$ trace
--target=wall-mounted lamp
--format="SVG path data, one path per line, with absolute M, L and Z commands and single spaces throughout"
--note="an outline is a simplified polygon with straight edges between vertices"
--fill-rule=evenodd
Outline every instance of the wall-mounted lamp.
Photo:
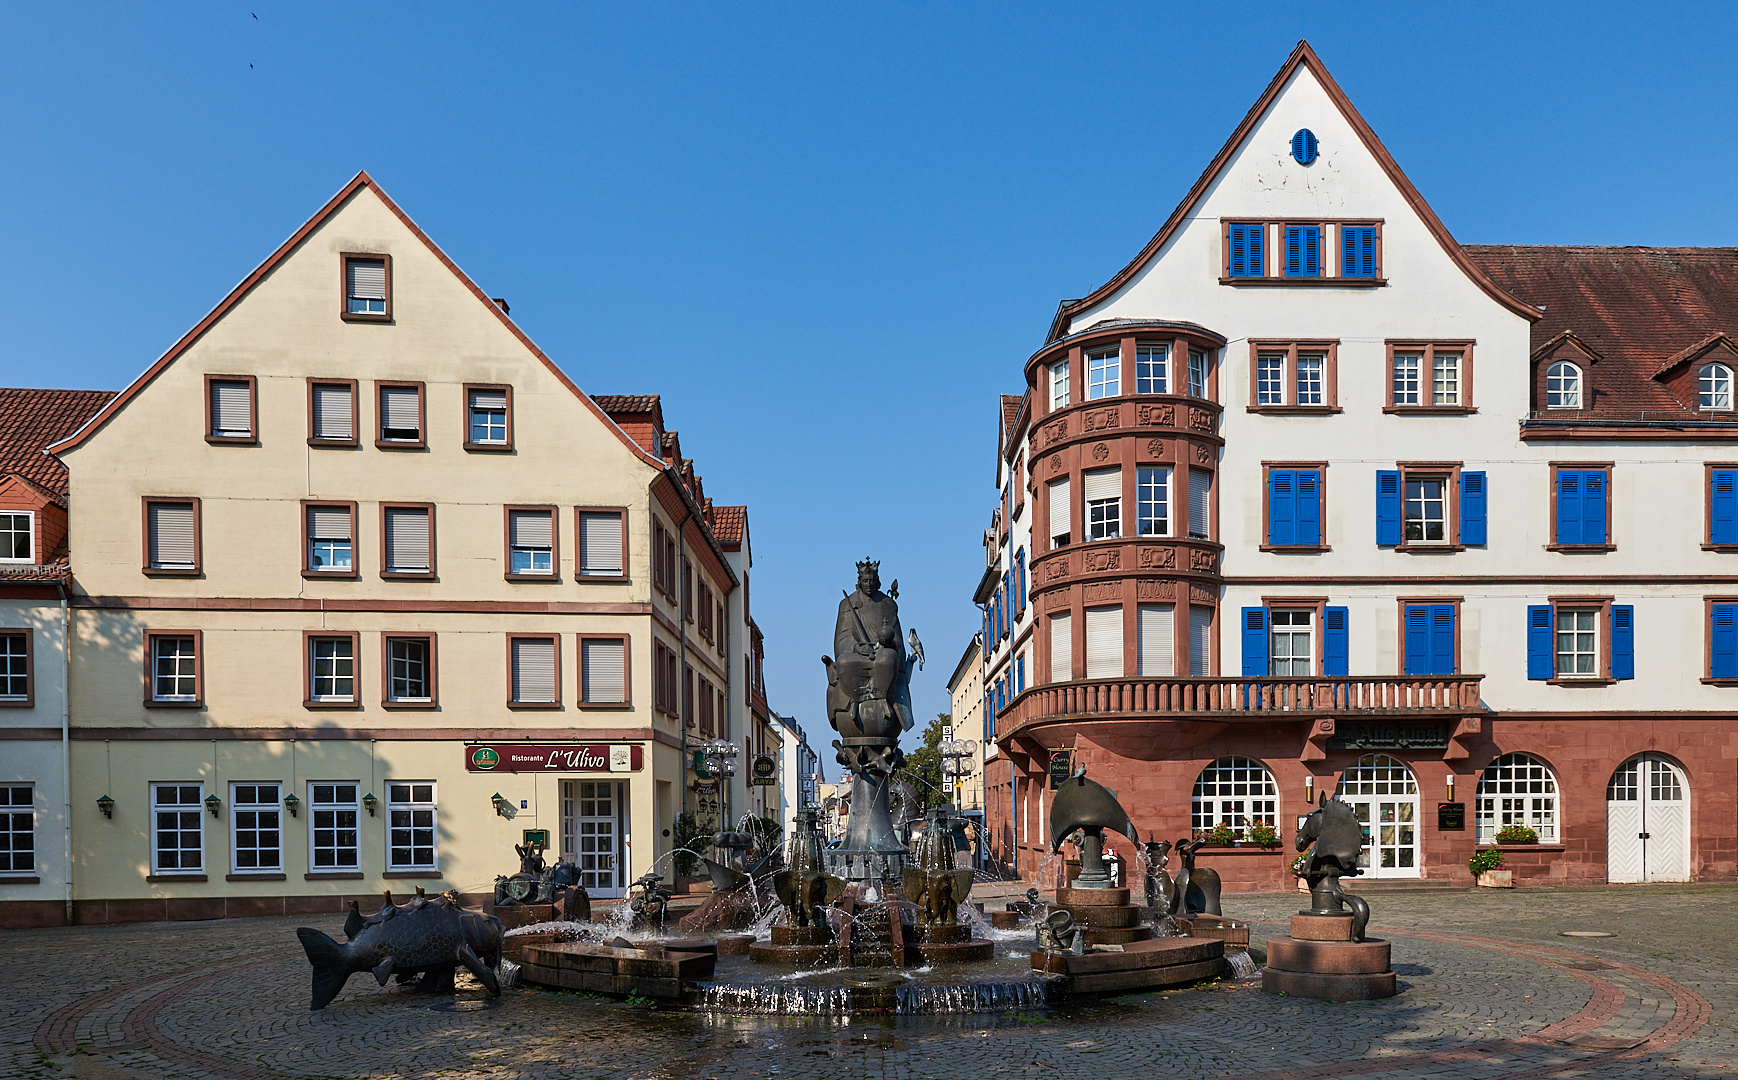
M 1446 789 L 1447 801 L 1453 802 L 1455 798 L 1455 775 L 1449 774 L 1446 780 Z
M 1304 787 L 1305 803 L 1314 803 L 1314 776 L 1306 776 L 1304 783 Z
M 115 801 L 106 794 L 97 799 L 97 806 L 105 818 L 112 818 Z
M 497 792 L 490 798 L 496 813 L 502 817 L 507 817 L 507 802 L 502 795 Z
M 377 798 L 371 793 L 364 795 L 362 801 L 370 816 L 372 817 L 376 816 Z
M 293 793 L 286 794 L 283 800 L 285 807 L 293 818 L 297 816 L 300 801 L 296 795 Z
M 219 812 L 221 801 L 215 794 L 211 794 L 204 800 L 204 804 L 211 815 L 215 818 L 219 816 Z

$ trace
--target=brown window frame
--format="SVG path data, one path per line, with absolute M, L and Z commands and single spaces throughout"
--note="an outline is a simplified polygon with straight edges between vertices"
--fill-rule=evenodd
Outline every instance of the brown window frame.
M 384 580 L 404 580 L 427 581 L 436 580 L 438 575 L 437 550 L 436 504 L 428 502 L 381 502 L 379 506 L 380 565 L 379 577 Z M 388 548 L 386 523 L 387 511 L 396 509 L 423 509 L 427 513 L 429 525 L 429 568 L 426 572 L 408 571 L 393 571 L 388 568 Z
M 1414 554 L 1454 553 L 1466 550 L 1460 536 L 1461 506 L 1460 476 L 1464 462 L 1396 462 L 1396 468 L 1400 474 L 1400 523 L 1402 535 L 1401 542 L 1392 550 Z M 1405 487 L 1409 474 L 1422 478 L 1440 476 L 1446 478 L 1445 501 L 1445 522 L 1448 539 L 1440 544 L 1423 541 L 1408 542 L 1405 537 Z
M 1332 545 L 1327 542 L 1329 505 L 1328 500 L 1329 462 L 1320 461 L 1262 461 L 1261 495 L 1262 511 L 1260 536 L 1263 541 L 1257 549 L 1263 552 L 1290 554 L 1311 554 L 1326 553 L 1332 550 Z M 1270 474 L 1273 469 L 1289 470 L 1300 469 L 1316 470 L 1320 475 L 1320 484 L 1318 510 L 1319 540 L 1318 545 L 1273 545 L 1266 542 L 1271 536 L 1271 491 Z M 1214 509 L 1215 525 L 1217 521 L 1215 501 Z M 1214 496 L 1218 486 L 1214 483 Z
M 384 450 L 425 450 L 428 444 L 426 387 L 423 381 L 395 380 L 376 380 L 372 383 L 373 389 L 374 419 L 374 447 Z M 391 388 L 414 388 L 417 394 L 419 415 L 419 436 L 416 441 L 384 438 L 384 420 L 382 404 L 382 391 Z
M 340 252 L 340 317 L 342 321 L 360 323 L 389 323 L 393 321 L 393 274 L 392 255 L 385 253 L 361 252 Z M 381 313 L 353 313 L 349 311 L 348 271 L 351 260 L 384 262 L 385 275 L 385 311 Z
M 1218 283 L 1222 285 L 1242 285 L 1331 286 L 1361 288 L 1386 286 L 1389 282 L 1385 276 L 1366 278 L 1344 276 L 1342 226 L 1373 227 L 1376 232 L 1376 262 L 1379 272 L 1384 270 L 1384 218 L 1263 218 L 1255 216 L 1227 216 L 1220 218 L 1221 271 Z M 1323 266 L 1331 265 L 1336 272 L 1333 276 L 1291 277 L 1270 272 L 1283 267 L 1281 251 L 1284 241 L 1284 227 L 1290 225 L 1314 225 L 1322 228 Z M 1263 230 L 1264 274 L 1258 277 L 1231 277 L 1230 272 L 1230 252 L 1229 229 L 1232 224 L 1260 224 Z
M 1328 415 L 1342 412 L 1337 396 L 1337 359 L 1338 339 L 1296 340 L 1251 339 L 1249 359 L 1249 401 L 1245 411 L 1252 413 L 1283 415 Z M 1287 398 L 1293 403 L 1277 405 L 1257 404 L 1257 369 L 1260 353 L 1286 352 L 1285 373 Z M 1300 353 L 1324 353 L 1323 391 L 1324 405 L 1295 405 L 1297 361 Z
M 651 570 L 653 589 L 661 594 L 666 592 L 662 553 L 665 531 L 662 521 L 653 513 L 652 520 Z
M 304 630 L 302 637 L 302 662 L 303 708 L 325 711 L 360 710 L 363 706 L 360 633 L 355 631 Z M 317 640 L 332 640 L 349 639 L 352 645 L 354 694 L 350 701 L 315 699 L 312 694 L 312 644 Z
M 382 631 L 380 635 L 381 645 L 381 708 L 392 710 L 435 710 L 439 708 L 438 658 L 438 635 L 432 631 Z M 427 680 L 430 693 L 427 699 L 392 700 L 390 693 L 391 673 L 390 643 L 396 640 L 421 640 L 427 643 Z
M 511 632 L 506 635 L 505 665 L 506 707 L 513 710 L 561 710 L 563 706 L 562 654 L 561 643 L 562 635 L 558 633 L 525 633 Z M 552 701 L 519 701 L 514 696 L 514 685 L 513 652 L 515 643 L 521 641 L 533 641 L 552 642 L 554 649 L 554 695 Z
M 1552 610 L 1552 677 L 1546 681 L 1549 685 L 1564 686 L 1603 686 L 1615 684 L 1618 680 L 1611 675 L 1611 609 L 1615 601 L 1613 595 L 1580 595 L 1576 596 L 1553 596 L 1545 598 Z M 1559 676 L 1556 672 L 1556 618 L 1560 609 L 1577 610 L 1592 610 L 1596 612 L 1595 626 L 1598 637 L 1598 673 L 1593 676 Z
M 623 583 L 628 581 L 629 523 L 628 509 L 623 506 L 582 506 L 574 507 L 574 532 L 575 536 L 574 555 L 574 576 L 576 581 L 587 583 Z M 618 574 L 588 574 L 584 572 L 581 523 L 584 514 L 614 514 L 619 518 L 622 543 L 620 556 L 622 572 Z
M 360 427 L 359 382 L 354 379 L 309 377 L 307 381 L 307 444 L 311 447 L 341 449 L 360 449 Z M 317 388 L 322 386 L 331 387 L 343 386 L 349 389 L 352 403 L 351 418 L 352 437 L 346 440 L 317 437 L 315 422 L 315 396 Z
M 301 576 L 310 580 L 357 580 L 360 576 L 360 549 L 358 533 L 359 519 L 358 505 L 355 501 L 303 499 L 301 503 L 300 540 L 302 546 L 303 562 Z M 350 571 L 319 570 L 312 567 L 311 538 L 308 523 L 308 511 L 314 508 L 340 508 L 346 508 L 350 515 L 350 540 L 352 547 L 352 562 Z
M 694 571 L 692 562 L 684 556 L 681 560 L 681 585 L 680 606 L 683 622 L 693 623 L 695 619 L 694 604 Z
M 149 577 L 198 577 L 203 575 L 202 522 L 201 498 L 197 497 L 141 496 L 142 573 Z M 190 568 L 161 568 L 152 566 L 152 557 L 149 512 L 151 505 L 191 504 L 193 515 L 194 543 L 194 565 Z
M 1406 608 L 1412 605 L 1451 605 L 1454 610 L 1454 670 L 1457 675 L 1466 673 L 1462 655 L 1462 643 L 1464 627 L 1462 607 L 1464 600 L 1463 596 L 1410 596 L 1402 595 L 1396 597 L 1398 620 L 1397 634 L 1396 673 L 1400 678 L 1414 678 L 1424 680 L 1437 679 L 1445 676 L 1409 676 L 1405 674 L 1407 629 Z M 1555 633 L 1553 616 L 1553 643 Z
M 1454 416 L 1475 414 L 1479 411 L 1474 402 L 1474 365 L 1475 340 L 1401 339 L 1385 339 L 1384 385 L 1384 413 L 1391 415 L 1421 415 Z M 1394 400 L 1394 363 L 1396 351 L 1422 352 L 1420 379 L 1420 396 L 1434 396 L 1434 356 L 1437 349 L 1461 354 L 1461 362 L 1459 374 L 1460 404 L 1449 406 L 1431 404 L 1397 405 Z
M 1271 671 L 1272 637 L 1273 631 L 1272 614 L 1275 609 L 1299 611 L 1306 610 L 1313 612 L 1311 628 L 1312 644 L 1312 677 L 1325 677 L 1325 612 L 1329 598 L 1324 596 L 1262 596 L 1262 607 L 1267 613 L 1268 637 L 1266 645 Z
M 203 668 L 204 653 L 201 629 L 147 629 L 143 634 L 144 708 L 199 709 L 204 707 L 204 685 Z M 162 638 L 189 638 L 193 638 L 195 662 L 194 667 L 195 692 L 192 700 L 164 700 L 155 698 L 155 640 Z
M 630 710 L 634 707 L 633 692 L 631 636 L 626 634 L 581 634 L 576 636 L 576 681 L 578 685 L 577 706 L 585 709 Z M 589 641 L 620 641 L 623 647 L 623 684 L 624 700 L 620 702 L 592 702 L 587 699 L 589 688 L 585 685 L 584 670 L 584 646 Z
M 259 438 L 257 378 L 252 375 L 226 374 L 205 374 L 203 380 L 204 394 L 203 409 L 205 442 L 212 445 L 259 446 Z M 214 383 L 244 383 L 248 389 L 250 416 L 249 420 L 250 432 L 247 436 L 222 436 L 215 434 L 213 426 L 212 391 Z
M 461 430 L 464 434 L 463 449 L 476 452 L 512 453 L 515 448 L 514 400 L 512 384 L 466 383 L 462 385 L 461 400 L 463 413 Z M 471 393 L 478 391 L 503 391 L 506 396 L 506 438 L 504 443 L 471 441 Z
M 34 630 L 30 627 L 0 627 L 0 637 L 23 636 L 24 642 L 26 693 L 21 699 L 0 699 L 0 708 L 33 708 L 35 703 L 34 640 Z
M 1602 553 L 1618 550 L 1614 542 L 1614 460 L 1585 462 L 1569 461 L 1549 461 L 1550 475 L 1548 499 L 1549 515 L 1547 522 L 1547 535 L 1551 541 L 1544 546 L 1547 551 L 1570 553 Z M 1581 471 L 1603 470 L 1606 475 L 1606 511 L 1605 534 L 1607 542 L 1603 544 L 1560 544 L 1556 542 L 1558 473 L 1562 469 Z
M 1720 553 L 1738 553 L 1738 544 L 1715 544 L 1712 538 L 1712 498 L 1713 472 L 1717 470 L 1725 471 L 1738 470 L 1738 462 L 1726 462 L 1704 461 L 1703 498 L 1703 514 L 1704 520 L 1701 550 Z M 1608 478 L 1608 505 L 1609 503 L 1609 476 Z M 1722 599 L 1722 603 L 1735 602 Z M 1554 477 L 1552 491 L 1555 491 Z
M 503 576 L 506 581 L 518 583 L 560 583 L 562 561 L 559 531 L 559 507 L 552 504 L 508 504 L 503 506 Z M 552 536 L 551 569 L 549 573 L 514 573 L 512 569 L 511 517 L 514 512 L 529 513 L 545 513 L 549 518 Z

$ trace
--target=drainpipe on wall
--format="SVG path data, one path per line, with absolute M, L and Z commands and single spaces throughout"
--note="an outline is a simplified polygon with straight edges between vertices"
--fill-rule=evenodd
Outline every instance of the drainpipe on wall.
M 679 642 L 678 686 L 674 689 L 678 700 L 678 714 L 682 743 L 682 763 L 680 774 L 682 793 L 682 813 L 686 816 L 688 787 L 686 775 L 690 761 L 688 742 L 688 711 L 694 704 L 688 690 L 691 682 L 687 674 L 686 654 L 687 642 L 686 631 L 688 591 L 685 587 L 687 579 L 683 571 L 685 560 L 685 528 L 694 515 L 691 504 L 678 530 L 679 560 L 673 570 L 677 578 L 674 588 L 677 597 Z
M 73 876 L 72 803 L 70 757 L 70 652 L 72 637 L 69 603 L 65 583 L 56 583 L 60 604 L 63 635 L 62 652 L 63 681 L 60 723 L 62 756 L 63 810 L 63 859 L 65 882 L 65 919 L 68 926 L 74 923 Z

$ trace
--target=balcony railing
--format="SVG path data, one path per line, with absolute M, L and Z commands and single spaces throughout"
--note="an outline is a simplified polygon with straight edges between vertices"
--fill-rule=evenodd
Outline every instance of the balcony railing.
M 1139 715 L 1220 719 L 1306 719 L 1316 716 L 1417 714 L 1464 715 L 1481 709 L 1480 685 L 1482 674 L 1443 676 L 1280 677 L 1258 678 L 1130 678 L 1049 684 L 1026 691 L 995 718 L 998 737 L 1032 722 L 1066 717 Z

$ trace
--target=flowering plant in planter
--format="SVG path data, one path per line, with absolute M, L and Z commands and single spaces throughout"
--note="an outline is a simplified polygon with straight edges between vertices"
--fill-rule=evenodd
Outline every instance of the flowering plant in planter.
M 1314 851 L 1315 844 L 1313 842 L 1290 863 L 1293 875 L 1302 878 Z
M 1509 823 L 1498 831 L 1495 838 L 1500 843 L 1530 844 L 1539 842 L 1539 836 L 1534 829 L 1519 823 Z
M 1475 877 L 1484 872 L 1503 869 L 1503 853 L 1496 849 L 1484 849 L 1475 852 L 1469 860 L 1469 869 Z
M 1201 838 L 1210 846 L 1230 847 L 1234 845 L 1238 838 L 1237 832 L 1229 822 L 1222 821 L 1217 823 L 1210 829 L 1201 834 Z
M 1278 846 L 1281 839 L 1277 829 L 1270 823 L 1261 820 L 1249 828 L 1246 834 L 1246 840 L 1262 848 L 1268 848 Z

